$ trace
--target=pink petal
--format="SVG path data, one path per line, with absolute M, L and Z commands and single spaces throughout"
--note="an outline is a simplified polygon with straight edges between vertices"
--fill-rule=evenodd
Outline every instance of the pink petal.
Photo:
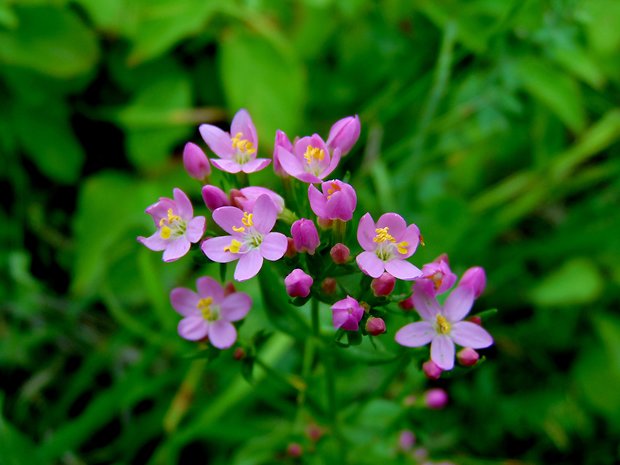
M 443 315 L 452 323 L 460 321 L 467 315 L 473 306 L 474 298 L 474 293 L 472 289 L 468 287 L 458 287 L 450 293 L 444 304 L 443 311 Z
M 193 216 L 193 208 L 191 203 L 188 197 L 181 189 L 176 188 L 173 190 L 173 194 L 176 205 L 175 213 L 185 220 L 190 220 Z
M 168 242 L 168 245 L 163 254 L 163 261 L 168 262 L 174 261 L 180 258 L 185 255 L 189 251 L 190 247 L 190 243 L 186 237 L 182 236 L 174 240 Z
M 414 254 L 419 244 L 420 240 L 420 233 L 419 228 L 414 224 L 409 225 L 400 239 L 397 239 L 397 243 L 403 241 L 408 243 L 407 248 L 407 253 L 400 255 L 403 258 L 407 258 Z
M 235 342 L 237 338 L 237 333 L 235 327 L 227 321 L 221 320 L 210 323 L 208 333 L 210 343 L 215 347 L 219 349 L 226 349 L 232 346 Z
M 376 235 L 375 231 L 376 227 L 371 215 L 367 212 L 360 220 L 358 225 L 357 236 L 358 241 L 364 250 L 369 251 L 374 251 L 377 244 L 373 240 Z
M 242 319 L 246 316 L 250 309 L 252 304 L 252 300 L 247 294 L 240 292 L 235 292 L 235 293 L 228 295 L 222 302 L 220 306 L 220 314 L 222 319 L 228 321 L 237 321 Z
M 156 251 L 161 251 L 166 249 L 168 245 L 168 240 L 162 238 L 159 229 L 154 234 L 146 238 L 141 236 L 137 238 L 137 240 L 151 250 Z
M 303 172 L 293 176 L 300 180 L 307 183 L 319 183 L 322 181 L 322 177 L 318 177 L 311 173 L 307 172 Z
M 234 236 L 238 236 L 240 233 L 235 231 L 232 227 L 244 227 L 242 220 L 244 217 L 244 212 L 238 208 L 230 206 L 225 206 L 217 209 L 213 212 L 213 220 L 225 231 Z
M 272 160 L 261 158 L 256 158 L 258 159 L 251 160 L 247 162 L 241 166 L 243 173 L 251 173 L 256 172 L 261 170 L 270 164 Z
M 199 131 L 202 137 L 205 142 L 215 154 L 222 158 L 231 158 L 234 154 L 234 150 L 232 147 L 232 143 L 230 135 L 214 125 L 203 124 L 199 126 Z
M 381 276 L 385 270 L 384 263 L 372 252 L 365 251 L 360 254 L 356 257 L 357 264 L 362 271 L 373 278 L 377 278 Z
M 281 165 L 285 172 L 292 176 L 296 177 L 304 172 L 303 166 L 300 160 L 291 153 L 283 148 L 279 148 L 278 155 L 279 161 Z
M 403 236 L 407 227 L 405 220 L 399 215 L 395 213 L 384 213 L 378 220 L 376 224 L 376 228 L 382 228 L 387 227 L 389 228 L 388 233 L 395 238 L 396 242 L 400 241 L 401 236 Z
M 426 322 L 415 322 L 407 325 L 398 330 L 395 336 L 396 343 L 408 347 L 419 347 L 427 344 L 432 341 L 433 337 L 436 335 L 436 331 L 430 323 Z
M 348 311 L 344 310 L 334 310 L 332 314 L 332 321 L 334 328 L 340 328 L 347 323 L 348 319 L 349 319 L 349 315 Z
M 258 140 L 255 127 L 253 122 L 247 110 L 241 108 L 235 115 L 231 123 L 231 134 L 233 138 L 237 133 L 242 132 L 242 139 L 245 139 L 251 142 L 256 149 L 258 145 Z
M 258 249 L 254 249 L 247 253 L 240 256 L 234 275 L 234 279 L 238 281 L 245 281 L 257 275 L 261 268 L 263 263 L 263 257 Z
M 336 167 L 337 167 L 341 157 L 341 151 L 339 148 L 335 148 L 332 153 L 329 164 L 321 173 L 321 177 L 323 178 L 327 176 L 333 172 Z M 329 149 L 326 153 L 329 154 Z M 327 154 L 326 159 L 328 155 Z
M 239 254 L 233 254 L 230 252 L 224 250 L 224 248 L 230 246 L 233 236 L 221 236 L 205 240 L 201 245 L 201 249 L 206 256 L 212 261 L 220 263 L 227 263 L 235 260 L 239 258 Z
M 266 260 L 274 261 L 278 260 L 284 256 L 287 248 L 288 240 L 285 235 L 275 232 L 266 235 L 263 239 L 263 241 L 260 246 L 260 253 Z
M 193 218 L 188 224 L 185 234 L 187 238 L 191 243 L 195 243 L 199 241 L 202 237 L 204 233 L 206 221 L 205 217 L 201 216 Z
M 422 275 L 422 271 L 418 268 L 405 260 L 395 258 L 385 263 L 385 270 L 393 276 L 398 279 L 407 280 L 412 280 Z
M 413 300 L 414 307 L 421 317 L 425 320 L 430 322 L 434 322 L 441 309 L 436 299 L 433 295 L 426 293 L 423 289 L 416 286 L 414 287 Z
M 212 165 L 222 171 L 235 174 L 235 173 L 239 173 L 242 169 L 242 165 L 233 160 L 223 159 L 210 159 Z
M 221 285 L 214 279 L 210 277 L 200 277 L 196 282 L 199 296 L 203 298 L 208 297 L 212 297 L 214 304 L 219 304 L 224 298 L 224 291 Z
M 160 200 L 154 204 L 146 208 L 145 212 L 152 216 L 156 227 L 159 227 L 160 221 L 163 218 L 167 218 L 169 209 L 175 210 L 176 206 L 174 200 L 167 198 L 160 198 Z
M 308 189 L 308 195 L 311 208 L 314 213 L 320 218 L 328 218 L 327 214 L 326 205 L 326 198 L 316 187 L 311 184 Z
M 454 367 L 455 347 L 453 341 L 449 336 L 443 335 L 438 335 L 433 338 L 431 345 L 431 360 L 443 370 L 450 370 Z
M 185 288 L 174 288 L 170 293 L 170 301 L 173 308 L 180 314 L 187 317 L 197 314 L 197 307 L 200 297 L 197 293 Z
M 278 211 L 277 207 L 272 199 L 267 195 L 263 193 L 256 201 L 253 211 L 253 218 L 254 228 L 258 231 L 264 234 L 269 233 L 273 228 L 277 219 Z
M 181 320 L 178 325 L 178 334 L 182 337 L 188 340 L 193 341 L 201 340 L 207 336 L 209 325 L 205 319 L 200 316 L 190 316 Z
M 453 325 L 450 335 L 455 343 L 461 346 L 476 349 L 485 348 L 493 344 L 493 338 L 484 328 L 474 323 L 467 321 L 461 321 Z

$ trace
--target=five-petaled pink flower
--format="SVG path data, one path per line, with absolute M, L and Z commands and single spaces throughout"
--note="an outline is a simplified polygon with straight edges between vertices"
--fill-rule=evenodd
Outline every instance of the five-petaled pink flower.
M 374 278 L 380 277 L 386 271 L 398 279 L 411 280 L 421 275 L 421 270 L 405 260 L 416 251 L 420 239 L 420 233 L 418 228 L 414 223 L 408 226 L 400 215 L 393 213 L 387 213 L 381 216 L 376 224 L 368 212 L 360 220 L 357 232 L 357 238 L 364 251 L 356 257 L 357 264 L 363 272 Z
M 198 293 L 186 288 L 176 288 L 171 291 L 170 298 L 173 308 L 184 317 L 179 323 L 178 332 L 181 337 L 191 341 L 199 341 L 206 337 L 213 346 L 219 349 L 226 349 L 233 345 L 237 337 L 237 332 L 232 322 L 243 319 L 250 310 L 252 303 L 251 299 L 246 293 L 236 292 L 226 295 L 222 286 L 216 281 L 209 277 L 201 277 L 196 282 Z
M 322 194 L 315 186 L 310 185 L 308 189 L 308 194 L 311 208 L 316 215 L 323 220 L 338 220 L 347 221 L 351 220 L 356 207 L 357 199 L 356 192 L 352 186 L 337 179 L 321 183 Z
M 336 167 L 340 159 L 340 149 L 334 149 L 332 154 L 323 140 L 319 135 L 315 134 L 311 136 L 304 137 L 296 141 L 291 151 L 287 150 L 284 145 L 277 146 L 277 157 L 283 170 L 290 175 L 302 181 L 309 183 L 318 183 L 332 172 Z
M 166 262 L 174 261 L 185 255 L 189 251 L 191 243 L 199 242 L 204 233 L 206 221 L 204 216 L 194 217 L 192 204 L 186 194 L 176 187 L 173 191 L 173 199 L 161 197 L 158 202 L 148 207 L 146 211 L 153 219 L 157 228 L 156 232 L 149 237 L 138 236 L 137 240 L 153 251 L 164 251 L 162 259 Z
M 467 321 L 461 321 L 469 313 L 474 301 L 474 291 L 468 287 L 457 287 L 447 298 L 442 308 L 435 297 L 421 290 L 414 292 L 413 297 L 415 308 L 424 321 L 411 323 L 398 330 L 395 336 L 396 342 L 406 347 L 418 347 L 431 343 L 431 360 L 439 367 L 444 370 L 450 370 L 454 367 L 455 349 L 455 343 L 461 346 L 476 349 L 485 348 L 493 344 L 493 338 L 487 331 L 477 324 Z
M 336 329 L 341 328 L 350 331 L 357 331 L 359 328 L 359 323 L 364 314 L 364 309 L 357 300 L 349 296 L 346 297 L 346 298 L 336 302 L 331 306 L 332 312 L 333 325 Z
M 258 171 L 266 167 L 272 161 L 268 159 L 262 159 L 256 158 L 257 154 L 258 140 L 255 127 L 247 111 L 242 109 L 237 112 L 232 121 L 230 134 L 213 125 L 203 124 L 198 128 L 204 140 L 210 148 L 221 159 L 211 159 L 211 164 L 221 170 L 231 173 L 237 173 L 241 171 L 245 173 L 250 173 Z
M 211 238 L 203 242 L 201 247 L 206 256 L 213 261 L 223 263 L 239 260 L 235 269 L 234 278 L 240 282 L 252 278 L 260 271 L 264 258 L 271 261 L 280 260 L 286 251 L 288 242 L 285 235 L 275 232 L 271 232 L 275 224 L 277 216 L 277 207 L 268 195 L 261 195 L 256 202 L 252 213 L 230 206 L 220 207 L 213 212 L 213 219 L 218 225 L 231 235 Z

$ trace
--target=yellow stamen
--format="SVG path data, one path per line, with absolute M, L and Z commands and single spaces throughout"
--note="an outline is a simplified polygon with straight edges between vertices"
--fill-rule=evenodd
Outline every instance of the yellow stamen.
M 238 232 L 244 232 L 245 230 L 245 228 L 244 227 L 240 227 L 232 226 L 233 231 Z
M 389 227 L 385 227 L 383 228 L 379 228 L 375 229 L 376 235 L 374 239 L 373 237 L 373 241 L 377 243 L 387 242 L 388 241 L 393 243 L 396 240 L 389 233 Z
M 445 317 L 441 315 L 437 315 L 436 319 L 437 325 L 437 331 L 441 334 L 448 334 L 450 331 L 451 327 L 449 323 Z
M 160 231 L 160 235 L 162 239 L 169 239 L 171 236 L 171 232 L 172 234 L 171 228 L 167 226 L 162 226 Z
M 243 133 L 239 132 L 231 139 L 232 143 L 232 148 L 248 154 L 253 154 L 256 150 L 253 145 L 250 141 L 246 139 L 242 139 Z
M 327 192 L 328 194 L 327 198 L 330 199 L 333 194 L 338 191 L 341 191 L 341 189 L 339 185 L 337 183 L 333 182 L 332 182 L 330 187 Z
M 246 226 L 249 227 L 253 226 L 253 214 L 251 213 L 244 212 L 244 215 L 242 219 L 242 223 Z
M 442 283 L 443 277 L 443 273 L 439 272 L 435 272 L 430 278 L 432 281 L 434 285 L 435 290 L 439 289 Z
M 408 242 L 404 241 L 400 242 L 401 243 L 396 244 L 398 252 L 401 254 L 405 254 L 408 253 Z
M 224 252 L 239 253 L 242 244 L 241 242 L 236 240 L 237 239 L 232 239 L 230 245 L 223 248 Z
M 307 163 L 311 164 L 313 160 L 323 161 L 325 154 L 324 150 L 317 148 L 313 147 L 309 145 L 306 150 L 304 157 Z
M 161 218 L 159 224 L 160 227 L 164 225 L 165 224 L 170 224 L 175 221 L 179 221 L 181 220 L 180 216 L 174 214 L 172 208 L 171 208 L 167 210 L 167 218 Z
M 213 312 L 211 310 L 211 304 L 213 303 L 213 299 L 210 297 L 205 297 L 207 298 L 202 298 L 198 301 L 197 308 L 201 313 L 203 317 L 204 318 L 208 320 L 213 316 Z

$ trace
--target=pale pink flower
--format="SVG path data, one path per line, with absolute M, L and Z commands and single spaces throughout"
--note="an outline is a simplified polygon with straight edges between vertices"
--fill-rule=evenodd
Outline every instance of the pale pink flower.
M 448 257 L 446 254 L 442 254 L 432 262 L 424 265 L 422 268 L 422 276 L 415 279 L 414 288 L 424 287 L 424 291 L 431 295 L 442 294 L 451 288 L 456 281 L 457 277 L 451 270 L 449 264 Z
M 321 193 L 317 188 L 312 185 L 309 186 L 308 193 L 310 205 L 314 213 L 322 220 L 337 220 L 347 221 L 351 220 L 356 207 L 357 199 L 355 190 L 351 185 L 337 180 L 331 180 L 321 184 Z
M 340 150 L 336 149 L 331 153 L 324 141 L 319 135 L 315 134 L 314 135 L 301 138 L 295 142 L 292 151 L 285 149 L 284 146 L 279 146 L 277 154 L 282 169 L 288 174 L 304 182 L 311 183 L 318 183 L 332 172 L 336 167 L 340 159 Z

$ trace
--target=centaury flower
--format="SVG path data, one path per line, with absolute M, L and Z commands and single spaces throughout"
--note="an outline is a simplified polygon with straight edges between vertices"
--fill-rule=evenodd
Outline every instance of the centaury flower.
M 340 159 L 340 149 L 336 149 L 331 153 L 324 141 L 319 135 L 315 134 L 311 136 L 304 137 L 296 141 L 293 147 L 292 152 L 286 149 L 284 145 L 278 146 L 277 157 L 283 170 L 290 175 L 302 181 L 309 183 L 318 183 L 332 172 L 336 167 Z
M 349 296 L 344 299 L 338 301 L 331 306 L 332 314 L 333 326 L 338 329 L 339 328 L 350 331 L 357 331 L 359 328 L 359 323 L 364 314 L 364 309 L 357 300 Z
M 356 192 L 352 186 L 338 180 L 332 180 L 322 183 L 320 192 L 315 186 L 310 185 L 308 189 L 308 194 L 311 208 L 316 215 L 323 220 L 337 220 L 347 221 L 351 220 L 356 207 L 357 199 Z

